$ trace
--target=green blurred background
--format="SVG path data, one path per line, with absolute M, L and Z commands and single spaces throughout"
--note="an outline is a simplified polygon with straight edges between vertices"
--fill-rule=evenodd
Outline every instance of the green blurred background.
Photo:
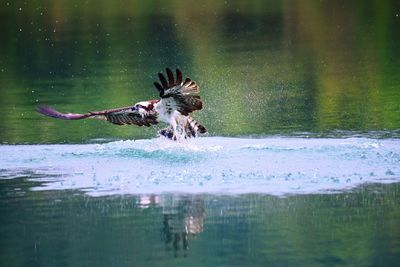
M 44 117 L 34 111 L 36 104 L 48 104 L 62 111 L 81 112 L 129 105 L 142 100 L 157 98 L 158 93 L 152 85 L 160 71 L 167 67 L 179 67 L 200 85 L 205 105 L 203 110 L 193 116 L 204 124 L 212 136 L 237 136 L 296 135 L 338 136 L 362 134 L 375 134 L 385 137 L 400 137 L 400 2 L 375 0 L 365 1 L 162 1 L 90 1 L 0 1 L 0 102 L 2 109 L 0 120 L 0 143 L 73 143 L 98 142 L 102 140 L 149 138 L 156 136 L 156 130 L 151 128 L 121 127 L 98 121 L 60 121 Z

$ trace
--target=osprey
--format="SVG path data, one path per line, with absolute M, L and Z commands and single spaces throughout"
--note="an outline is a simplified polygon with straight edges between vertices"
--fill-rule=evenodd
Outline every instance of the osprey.
M 160 130 L 159 134 L 175 141 L 182 138 L 191 138 L 207 132 L 206 128 L 194 120 L 190 115 L 193 111 L 202 109 L 202 102 L 199 96 L 199 88 L 197 84 L 188 77 L 183 82 L 181 69 L 176 69 L 176 80 L 172 72 L 168 67 L 166 70 L 167 78 L 161 73 L 158 74 L 161 83 L 154 82 L 155 87 L 159 90 L 160 99 L 139 102 L 132 106 L 98 111 L 94 111 L 82 114 L 70 113 L 62 113 L 48 106 L 38 106 L 37 111 L 42 114 L 54 118 L 68 120 L 77 120 L 91 118 L 105 120 L 117 125 L 135 124 L 135 125 L 148 127 L 163 122 L 168 124 L 168 127 Z

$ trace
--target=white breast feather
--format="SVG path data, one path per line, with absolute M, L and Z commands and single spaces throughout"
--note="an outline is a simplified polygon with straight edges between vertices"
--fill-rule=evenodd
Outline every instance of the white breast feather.
M 163 99 L 155 105 L 155 109 L 158 113 L 158 116 L 159 120 L 164 122 L 170 125 L 172 128 L 176 136 L 182 135 L 183 131 L 183 126 L 187 120 L 186 116 L 182 115 L 178 110 L 177 112 L 175 101 L 171 99 L 167 98 Z
M 171 120 L 178 114 L 176 113 L 180 114 L 179 113 L 176 109 L 175 101 L 174 101 L 170 99 L 163 99 L 157 103 L 154 108 L 158 112 L 159 120 L 172 125 Z

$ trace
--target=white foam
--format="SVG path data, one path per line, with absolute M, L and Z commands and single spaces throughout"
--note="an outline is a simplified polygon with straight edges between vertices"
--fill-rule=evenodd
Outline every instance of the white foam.
M 363 183 L 387 183 L 400 181 L 400 139 L 384 139 L 380 140 L 363 138 L 336 139 L 280 138 L 248 139 L 242 138 L 205 137 L 178 143 L 163 139 L 118 141 L 104 144 L 64 145 L 0 145 L 1 160 L 0 158 L 1 179 L 9 179 L 24 177 L 41 182 L 32 190 L 46 190 L 81 189 L 91 195 L 96 195 L 177 192 L 206 193 L 249 193 L 253 192 L 277 195 L 294 194 L 303 194 L 351 189 Z

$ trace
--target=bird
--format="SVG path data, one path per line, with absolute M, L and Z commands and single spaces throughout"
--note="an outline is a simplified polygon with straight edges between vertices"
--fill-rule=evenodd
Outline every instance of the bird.
M 131 106 L 89 112 L 81 114 L 77 113 L 62 113 L 46 105 L 41 105 L 36 107 L 36 111 L 46 116 L 58 119 L 67 120 L 95 119 L 107 121 L 117 125 L 133 125 L 150 127 L 159 123 L 166 123 L 167 127 L 160 130 L 159 135 L 174 141 L 197 137 L 201 134 L 207 133 L 207 129 L 202 125 L 192 118 L 191 113 L 203 109 L 203 103 L 199 95 L 200 91 L 199 86 L 190 78 L 183 79 L 182 71 L 178 68 L 176 70 L 176 80 L 171 69 L 166 67 L 166 78 L 162 72 L 158 73 L 159 82 L 154 82 L 154 85 L 158 91 L 160 99 L 141 101 Z

